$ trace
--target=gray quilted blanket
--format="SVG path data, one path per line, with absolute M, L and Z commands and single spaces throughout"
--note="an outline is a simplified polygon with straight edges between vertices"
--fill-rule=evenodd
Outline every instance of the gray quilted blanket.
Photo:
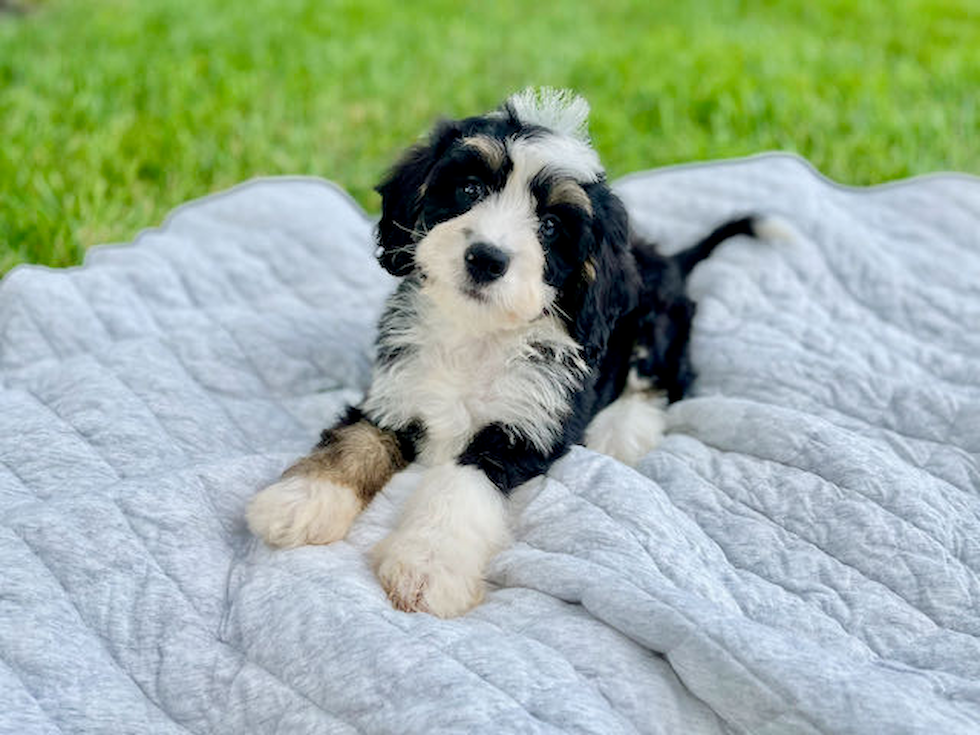
M 616 184 L 642 230 L 673 249 L 730 215 L 751 210 L 781 215 L 797 233 L 782 241 L 732 240 L 696 270 L 690 287 L 699 302 L 692 357 L 701 374 L 694 396 L 671 408 L 669 438 L 634 470 L 578 447 L 512 503 L 515 545 L 494 560 L 488 601 L 463 619 L 448 621 L 391 610 L 365 561 L 365 552 L 394 522 L 399 504 L 419 476 L 412 468 L 396 478 L 357 523 L 347 542 L 275 552 L 251 539 L 242 520 L 247 499 L 315 441 L 319 430 L 346 401 L 357 400 L 369 377 L 374 321 L 391 283 L 373 262 L 370 220 L 337 188 L 313 179 L 261 180 L 184 207 L 132 245 L 95 249 L 83 268 L 55 271 L 24 266 L 9 273 L 0 291 L 0 733 L 980 733 L 980 180 L 947 174 L 864 191 L 837 187 L 787 155 L 637 174 Z

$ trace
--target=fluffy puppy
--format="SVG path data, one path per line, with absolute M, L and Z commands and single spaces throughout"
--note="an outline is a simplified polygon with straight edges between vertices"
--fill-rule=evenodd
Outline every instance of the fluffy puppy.
M 586 135 L 587 102 L 566 92 L 527 90 L 487 115 L 439 123 L 426 141 L 410 149 L 381 184 L 382 214 L 377 230 L 380 264 L 400 280 L 380 321 L 375 371 L 368 395 L 322 435 L 319 445 L 252 500 L 246 513 L 251 530 L 274 547 L 329 543 L 344 537 L 355 518 L 395 473 L 417 459 L 427 467 L 395 530 L 373 551 L 376 574 L 395 608 L 449 617 L 461 614 L 482 600 L 484 564 L 508 542 L 505 498 L 515 487 L 544 472 L 577 441 L 632 463 L 660 442 L 664 403 L 681 398 L 694 377 L 686 352 L 694 304 L 684 294 L 685 277 L 725 237 L 754 232 L 751 218 L 728 223 L 690 250 L 669 258 L 630 236 L 627 213 L 606 182 L 604 171 Z

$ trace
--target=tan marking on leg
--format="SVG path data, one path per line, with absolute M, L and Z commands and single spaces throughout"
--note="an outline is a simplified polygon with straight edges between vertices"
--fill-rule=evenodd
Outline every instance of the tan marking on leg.
M 354 424 L 333 429 L 324 437 L 324 441 L 310 454 L 300 460 L 284 472 L 283 477 L 298 475 L 310 475 L 325 479 L 354 489 L 366 505 L 387 482 L 393 474 L 407 466 L 394 435 L 378 428 L 365 420 Z
M 326 433 L 321 446 L 286 470 L 280 480 L 259 492 L 250 502 L 246 511 L 246 518 L 250 529 L 270 545 L 277 547 L 292 547 L 308 544 L 327 544 L 344 538 L 357 516 L 394 473 L 407 465 L 394 435 L 380 430 L 365 420 L 351 425 L 338 427 Z

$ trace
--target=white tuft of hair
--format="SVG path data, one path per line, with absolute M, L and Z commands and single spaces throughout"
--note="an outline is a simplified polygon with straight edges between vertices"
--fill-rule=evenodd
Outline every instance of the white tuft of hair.
M 753 216 L 752 228 L 756 237 L 763 240 L 772 241 L 798 241 L 803 238 L 798 231 L 790 221 L 778 215 Z
M 588 142 L 588 119 L 590 107 L 586 99 L 570 90 L 545 87 L 538 89 L 530 87 L 511 96 L 508 100 L 508 105 L 522 123 L 544 127 L 562 135 L 566 135 L 584 142 Z

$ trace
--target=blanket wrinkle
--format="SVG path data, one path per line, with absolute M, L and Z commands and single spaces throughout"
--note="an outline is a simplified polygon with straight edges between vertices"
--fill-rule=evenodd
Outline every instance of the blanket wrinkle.
M 950 627 L 931 617 L 928 611 L 914 605 L 912 601 L 884 580 L 873 576 L 859 565 L 845 560 L 819 544 L 815 539 L 805 537 L 785 523 L 781 523 L 781 527 L 786 534 L 811 547 L 816 551 L 828 557 L 841 566 L 849 568 L 872 584 L 880 586 L 896 599 L 904 603 L 908 607 L 923 616 L 935 630 L 949 630 L 955 633 L 961 633 L 969 639 L 975 637 L 976 633 Z M 725 497 L 737 504 L 741 505 L 769 522 L 774 522 L 774 518 L 766 514 L 761 508 L 754 506 L 744 499 L 726 493 Z M 685 460 L 681 460 L 695 473 L 700 474 L 694 466 Z M 768 582 L 778 586 L 782 586 L 771 579 L 756 575 Z M 701 474 L 702 479 L 708 479 L 706 475 Z M 789 465 L 793 469 L 799 469 Z
M 886 476 L 895 475 L 895 468 L 887 465 L 888 452 L 878 438 L 865 436 L 855 429 L 859 418 L 836 411 L 835 418 L 844 417 L 855 419 L 854 423 L 811 417 L 811 434 L 806 437 L 810 464 L 821 467 L 819 472 L 774 456 L 775 448 L 767 453 L 753 452 L 755 458 L 779 462 L 829 482 L 841 490 L 847 487 L 847 477 L 862 477 L 874 481 Z M 943 510 L 952 510 L 969 527 L 961 534 L 966 540 L 980 538 L 980 498 L 968 489 L 903 458 L 903 471 L 921 481 L 918 496 L 922 507 L 910 507 L 907 500 L 898 503 L 908 517 L 872 498 L 866 497 L 896 517 L 895 524 L 910 523 L 925 533 L 942 550 L 949 552 L 950 540 L 927 530 L 914 519 L 919 516 L 929 517 L 935 526 L 943 525 Z M 693 399 L 670 413 L 672 428 L 680 433 L 697 433 L 701 442 L 723 453 L 735 455 L 739 453 L 730 441 L 722 441 L 720 435 L 702 422 L 697 420 L 685 424 L 682 416 L 692 413 L 689 409 L 701 405 L 698 399 Z M 765 422 L 776 420 L 788 426 L 803 419 L 803 413 L 774 404 L 718 396 L 713 399 L 730 407 L 738 406 L 740 411 L 765 410 Z M 835 448 L 843 445 L 853 448 L 857 444 L 868 448 L 865 453 L 878 460 L 870 466 L 866 463 L 838 468 L 833 464 Z M 980 569 L 980 542 L 975 541 L 965 549 L 954 543 L 951 553 L 975 577 Z M 883 435 L 897 434 L 908 440 L 939 446 L 935 441 L 904 435 L 886 428 L 878 427 Z M 840 435 L 840 442 L 828 440 L 813 444 L 818 435 Z M 969 452 L 950 446 L 964 460 L 971 460 Z M 975 553 L 973 564 L 963 556 L 964 551 Z M 793 458 L 801 459 L 800 444 Z M 894 500 L 902 500 L 896 494 Z
M 612 522 L 613 527 L 624 530 L 641 550 L 656 572 L 678 589 L 685 589 L 684 574 L 690 574 L 690 569 L 683 572 L 673 573 L 668 564 L 661 564 L 653 553 L 653 545 L 637 536 L 635 522 L 632 516 L 633 508 L 620 507 L 621 517 L 615 516 L 611 510 L 600 503 L 601 498 L 590 497 L 589 489 L 602 486 L 597 484 L 587 485 L 581 491 L 575 492 L 568 486 L 560 485 L 566 490 L 568 497 L 583 501 L 600 512 Z M 745 615 L 740 603 L 735 597 L 727 596 L 725 602 Z M 613 461 L 599 454 L 594 464 L 600 468 Z M 595 550 L 605 548 L 603 545 L 597 544 L 587 550 Z M 685 509 L 678 506 L 673 507 L 682 514 L 687 515 Z M 724 550 L 716 544 L 714 548 L 724 556 Z M 688 575 L 686 580 L 689 585 L 691 580 Z M 624 555 L 630 556 L 628 548 Z M 717 597 L 713 598 L 717 603 Z
M 668 646 L 663 646 L 647 638 L 639 638 L 637 642 L 649 646 L 651 650 L 664 655 L 669 659 L 674 651 L 684 645 L 692 637 L 698 634 L 696 621 L 679 605 L 663 598 L 656 600 L 657 604 L 665 605 L 673 612 L 680 616 L 686 624 L 683 636 Z M 777 683 L 770 682 L 753 671 L 746 661 L 733 658 L 730 662 L 745 672 L 750 682 L 780 699 L 786 712 L 791 712 L 792 696 L 780 691 Z M 592 592 L 592 583 L 586 582 L 578 592 L 577 601 L 601 620 L 609 621 L 603 603 L 607 602 L 601 592 L 597 594 Z M 621 577 L 621 571 L 593 559 L 588 562 L 591 567 L 598 568 L 616 577 L 626 586 L 639 592 L 645 596 L 647 591 L 631 580 Z M 710 633 L 699 640 L 723 647 Z M 545 552 L 549 551 L 525 540 L 522 545 Z M 757 623 L 739 607 L 738 614 L 753 623 Z M 590 574 L 582 575 L 582 580 L 593 580 L 594 576 Z M 623 629 L 614 622 L 609 623 L 618 629 Z M 682 671 L 678 670 L 678 675 L 684 678 Z M 556 557 L 561 552 L 551 552 Z M 814 727 L 812 732 L 821 732 Z
M 738 574 L 747 574 L 757 579 L 763 584 L 781 588 L 784 592 L 791 593 L 790 589 L 776 580 L 762 575 L 749 567 L 740 565 L 732 560 L 723 546 L 706 529 L 706 537 L 712 542 L 719 555 L 725 559 Z M 763 623 L 736 602 L 736 606 L 740 614 L 747 618 L 763 624 L 772 625 L 768 623 Z M 771 520 L 768 516 L 748 504 L 744 504 L 746 508 L 763 518 Z M 827 613 L 825 617 L 844 632 L 841 622 L 834 619 Z M 528 542 L 524 542 L 533 548 L 539 548 Z M 694 467 L 688 464 L 691 469 L 696 472 Z M 865 643 L 865 648 L 872 653 L 869 649 Z
M 85 624 L 88 633 L 92 634 L 92 638 L 98 641 L 100 649 L 124 677 L 141 691 L 150 705 L 158 707 L 162 714 L 166 714 L 164 710 L 158 705 L 150 694 L 136 678 L 130 675 L 114 653 L 107 639 L 92 627 L 88 622 L 86 617 L 77 603 L 68 592 L 62 579 L 56 574 L 55 570 L 17 529 L 11 529 L 21 543 L 32 552 L 33 556 L 40 561 L 50 577 L 64 593 L 78 619 Z M 174 723 L 181 727 L 180 723 Z
M 44 724 L 49 725 L 57 732 L 61 733 L 65 732 L 44 708 L 31 691 L 27 684 L 23 679 L 23 675 L 1 661 L 2 667 L 2 671 L 8 673 L 11 677 L 15 679 L 20 686 L 21 691 L 29 698 L 32 712 L 19 712 L 23 717 L 23 722 L 17 723 L 13 723 L 20 727 L 20 731 L 27 731 L 28 721 L 32 725 L 38 725 L 36 721 L 32 722 L 33 718 L 34 710 L 44 718 Z M 5 689 L 9 688 L 6 681 L 1 684 Z M 43 732 L 50 732 L 46 728 Z
M 516 693 L 509 691 L 492 681 L 488 677 L 465 662 L 447 646 L 440 646 L 431 635 L 415 639 L 422 642 L 428 650 L 438 651 L 444 659 L 450 660 L 456 665 L 522 709 L 526 708 L 526 703 L 522 702 Z M 415 637 L 417 631 L 412 627 L 399 624 L 400 617 L 388 610 L 374 610 L 371 615 L 386 625 L 402 633 L 406 639 Z M 312 582 L 323 586 L 324 580 L 311 580 L 299 576 L 293 571 L 278 565 L 273 571 L 278 574 L 289 575 L 304 583 Z M 546 728 L 544 732 L 554 731 L 551 723 L 541 719 L 528 707 L 527 712 L 533 720 Z M 334 587 L 330 586 L 328 591 L 331 596 L 355 600 Z M 569 664 L 569 668 L 581 678 L 585 679 L 574 665 Z M 483 619 L 479 623 L 497 627 L 493 622 Z M 592 687 L 596 694 L 602 696 L 598 688 Z M 437 625 L 446 625 L 441 621 L 437 621 Z M 318 704 L 322 709 L 326 709 L 322 704 Z M 459 683 L 458 678 L 454 677 L 455 682 Z M 501 628 L 501 633 L 507 633 Z
M 897 510 L 886 505 L 883 498 L 879 498 L 861 490 L 858 483 L 848 482 L 846 477 L 831 481 L 814 470 L 792 462 L 788 458 L 782 459 L 769 455 L 753 455 L 764 464 L 770 463 L 781 466 L 791 471 L 797 471 L 821 481 L 830 482 L 842 491 L 850 491 L 866 499 L 894 519 L 894 524 L 898 526 L 909 525 L 933 542 L 939 555 L 944 559 L 951 558 L 973 578 L 980 583 L 980 571 L 961 556 L 959 546 L 955 544 L 953 549 L 947 549 L 948 543 L 918 523 L 911 517 L 905 517 Z M 931 480 L 936 480 L 952 490 L 963 490 L 953 484 L 922 471 Z M 724 446 L 701 440 L 706 445 L 722 454 L 731 453 Z M 852 473 L 873 480 L 878 479 L 870 474 L 859 469 Z M 813 442 L 811 437 L 810 448 L 821 446 L 826 449 L 830 448 L 828 444 L 819 445 Z M 860 440 L 859 435 L 853 435 L 853 440 Z M 684 461 L 683 457 L 674 454 L 679 460 Z M 777 520 L 766 515 L 771 522 Z M 971 635 L 980 634 L 978 630 Z M 697 470 L 688 462 L 693 470 Z

